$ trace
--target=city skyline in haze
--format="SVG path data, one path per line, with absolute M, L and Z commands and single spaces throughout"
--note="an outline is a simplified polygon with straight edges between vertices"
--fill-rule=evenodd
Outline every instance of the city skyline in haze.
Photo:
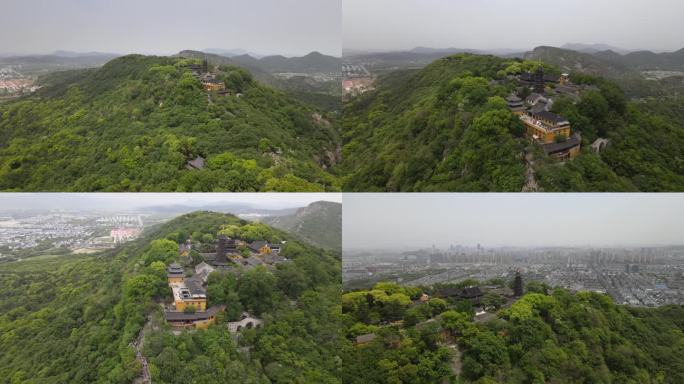
M 629 247 L 682 245 L 681 229 L 684 223 L 684 196 L 676 194 L 522 194 L 516 193 L 506 194 L 431 193 L 427 194 L 345 194 L 343 208 L 343 250 L 415 249 L 428 247 L 433 244 L 442 248 L 452 245 L 496 247 Z
M 65 0 L 45 2 L 38 0 L 9 0 L 4 2 L 0 14 L 0 34 L 6 37 L 0 41 L 0 53 L 15 54 L 47 54 L 55 51 L 129 53 L 168 55 L 187 49 L 202 50 L 210 48 L 227 49 L 242 49 L 264 55 L 302 56 L 314 51 L 335 56 L 341 56 L 341 0 L 252 0 L 248 2 L 236 0 L 206 0 L 194 3 L 177 0 L 148 0 L 144 1 L 126 0 Z
M 645 2 L 634 0 L 557 0 L 552 3 L 541 0 L 520 0 L 516 1 L 500 0 L 404 0 L 399 3 L 389 0 L 377 0 L 370 2 L 359 0 L 345 0 L 342 7 L 343 21 L 343 45 L 345 50 L 380 51 L 410 50 L 415 47 L 450 48 L 492 50 L 528 50 L 540 45 L 560 46 L 570 43 L 605 44 L 629 50 L 675 51 L 684 48 L 684 25 L 681 21 L 681 16 L 684 12 L 684 2 L 673 0 L 656 0 Z

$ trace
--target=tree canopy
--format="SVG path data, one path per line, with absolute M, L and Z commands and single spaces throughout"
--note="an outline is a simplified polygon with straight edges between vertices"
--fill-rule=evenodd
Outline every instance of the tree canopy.
M 375 299 L 390 294 L 401 294 L 403 287 L 388 283 L 381 283 L 369 290 L 353 291 L 343 294 L 343 322 L 345 329 L 343 381 L 351 383 L 503 383 L 512 384 L 545 383 L 680 383 L 684 378 L 684 332 L 684 306 L 667 305 L 657 308 L 639 308 L 617 305 L 606 295 L 590 292 L 573 293 L 561 288 L 551 289 L 543 284 L 529 284 L 527 293 L 507 307 L 487 309 L 497 314 L 488 321 L 475 321 L 472 312 L 462 309 L 456 304 L 450 304 L 435 311 L 430 310 L 430 303 L 415 304 L 406 310 L 398 321 L 382 312 L 383 304 Z M 489 292 L 483 299 L 490 308 L 501 301 Z M 370 341 L 356 344 L 356 337 L 368 334 L 376 336 Z
M 160 303 L 171 300 L 171 292 L 167 285 L 166 268 L 171 262 L 190 263 L 189 259 L 178 256 L 178 243 L 232 226 L 243 227 L 253 225 L 234 216 L 207 212 L 195 212 L 180 217 L 148 231 L 141 237 L 117 249 L 94 255 L 70 255 L 44 259 L 40 258 L 4 264 L 0 274 L 0 286 L 7 294 L 0 297 L 0 383 L 130 383 L 140 376 L 142 367 L 131 344 L 145 327 L 144 354 L 154 383 L 330 383 L 339 384 L 340 281 L 340 254 L 332 251 L 324 251 L 300 242 L 286 233 L 264 226 L 272 236 L 286 240 L 292 249 L 286 256 L 293 260 L 271 269 L 261 267 L 245 271 L 238 267 L 209 275 L 207 290 L 209 305 L 225 305 L 226 309 L 208 329 L 173 334 L 163 320 Z M 226 322 L 239 319 L 245 309 L 264 320 L 262 328 L 242 330 L 239 339 L 230 334 Z
M 227 95 L 204 91 L 200 80 L 192 75 L 189 65 L 195 61 L 179 58 L 130 55 L 115 59 L 98 69 L 83 71 L 80 77 L 72 76 L 47 86 L 31 96 L 0 105 L 0 190 L 41 191 L 319 191 L 340 190 L 337 178 L 326 170 L 336 164 L 338 140 L 333 115 L 298 102 L 285 94 L 258 83 L 242 68 L 221 65 L 215 77 L 226 85 Z M 200 156 L 206 160 L 202 169 L 186 169 L 189 161 Z
M 395 71 L 380 77 L 375 90 L 347 102 L 343 108 L 343 161 L 340 172 L 344 175 L 344 191 L 521 191 L 526 173 L 525 149 L 534 147 L 524 135 L 522 123 L 508 109 L 504 99 L 518 88 L 518 83 L 512 76 L 535 68 L 540 63 L 485 55 L 459 54 L 440 59 L 420 70 Z M 590 84 L 593 88 L 582 91 L 579 97 L 555 96 L 552 111 L 568 119 L 574 132 L 582 134 L 582 154 L 571 162 L 559 163 L 549 158 L 539 148 L 535 151 L 534 168 L 539 186 L 546 191 L 684 191 L 684 170 L 680 159 L 684 158 L 684 104 L 680 98 L 634 102 L 629 101 L 620 87 L 609 80 L 573 72 L 571 78 L 582 84 Z M 597 156 L 589 147 L 598 137 L 610 139 L 608 147 Z M 557 67 L 542 64 L 547 73 L 561 73 Z

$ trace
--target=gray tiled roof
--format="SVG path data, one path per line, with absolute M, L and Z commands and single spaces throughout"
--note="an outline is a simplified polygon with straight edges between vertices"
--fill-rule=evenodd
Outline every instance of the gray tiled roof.
M 563 142 L 544 144 L 542 147 L 546 154 L 551 154 L 567 150 L 581 144 L 581 139 L 578 135 L 574 135 Z
M 172 311 L 166 311 L 164 314 L 166 321 L 188 321 L 205 320 L 215 315 L 221 310 L 221 307 L 214 306 L 203 312 L 188 313 Z

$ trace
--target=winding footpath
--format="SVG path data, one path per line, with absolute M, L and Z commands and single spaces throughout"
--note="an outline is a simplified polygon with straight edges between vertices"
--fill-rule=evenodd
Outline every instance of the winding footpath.
M 136 356 L 137 360 L 141 363 L 142 369 L 142 375 L 133 382 L 136 384 L 151 384 L 152 382 L 148 363 L 145 357 L 142 352 L 143 346 L 144 344 L 145 330 L 149 327 L 151 319 L 152 318 L 148 317 L 148 321 L 141 330 L 138 336 L 131 345 L 136 351 Z
M 524 157 L 526 164 L 526 182 L 522 189 L 522 192 L 536 192 L 540 189 L 535 179 L 534 162 L 534 157 L 532 153 L 528 151 L 528 148 L 526 148 L 524 153 Z

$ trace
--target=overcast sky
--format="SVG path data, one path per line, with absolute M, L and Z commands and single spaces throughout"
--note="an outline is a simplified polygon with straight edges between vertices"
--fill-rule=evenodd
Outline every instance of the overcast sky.
M 549 246 L 584 245 L 605 246 L 661 245 L 684 244 L 684 194 L 519 194 L 467 194 L 463 193 L 437 194 L 420 193 L 410 194 L 345 194 L 343 208 L 343 245 L 345 249 L 395 247 L 399 246 L 414 249 L 434 244 L 444 247 L 452 244 L 471 246 L 479 243 L 486 247 L 507 246 Z
M 627 49 L 678 50 L 684 46 L 684 0 L 448 0 L 343 0 L 343 29 L 344 49 L 381 50 L 401 50 L 420 46 L 442 48 L 498 49 L 503 48 L 530 49 L 540 45 L 560 46 L 566 43 L 603 43 Z
M 37 208 L 44 209 L 71 209 L 75 208 L 90 209 L 104 208 L 109 209 L 132 209 L 153 206 L 157 207 L 161 206 L 178 205 L 197 207 L 211 205 L 246 204 L 254 208 L 273 209 L 281 209 L 305 206 L 313 202 L 322 200 L 337 202 L 342 202 L 342 195 L 338 193 L 1 193 L 0 198 L 0 213 L 4 210 Z
M 198 1 L 170 0 L 3 0 L 0 7 L 0 52 L 23 53 L 48 53 L 57 50 L 132 53 L 174 54 L 184 49 L 222 48 L 227 49 L 240 48 L 262 54 L 303 55 L 313 51 L 339 56 L 341 52 L 341 0 L 204 0 Z

